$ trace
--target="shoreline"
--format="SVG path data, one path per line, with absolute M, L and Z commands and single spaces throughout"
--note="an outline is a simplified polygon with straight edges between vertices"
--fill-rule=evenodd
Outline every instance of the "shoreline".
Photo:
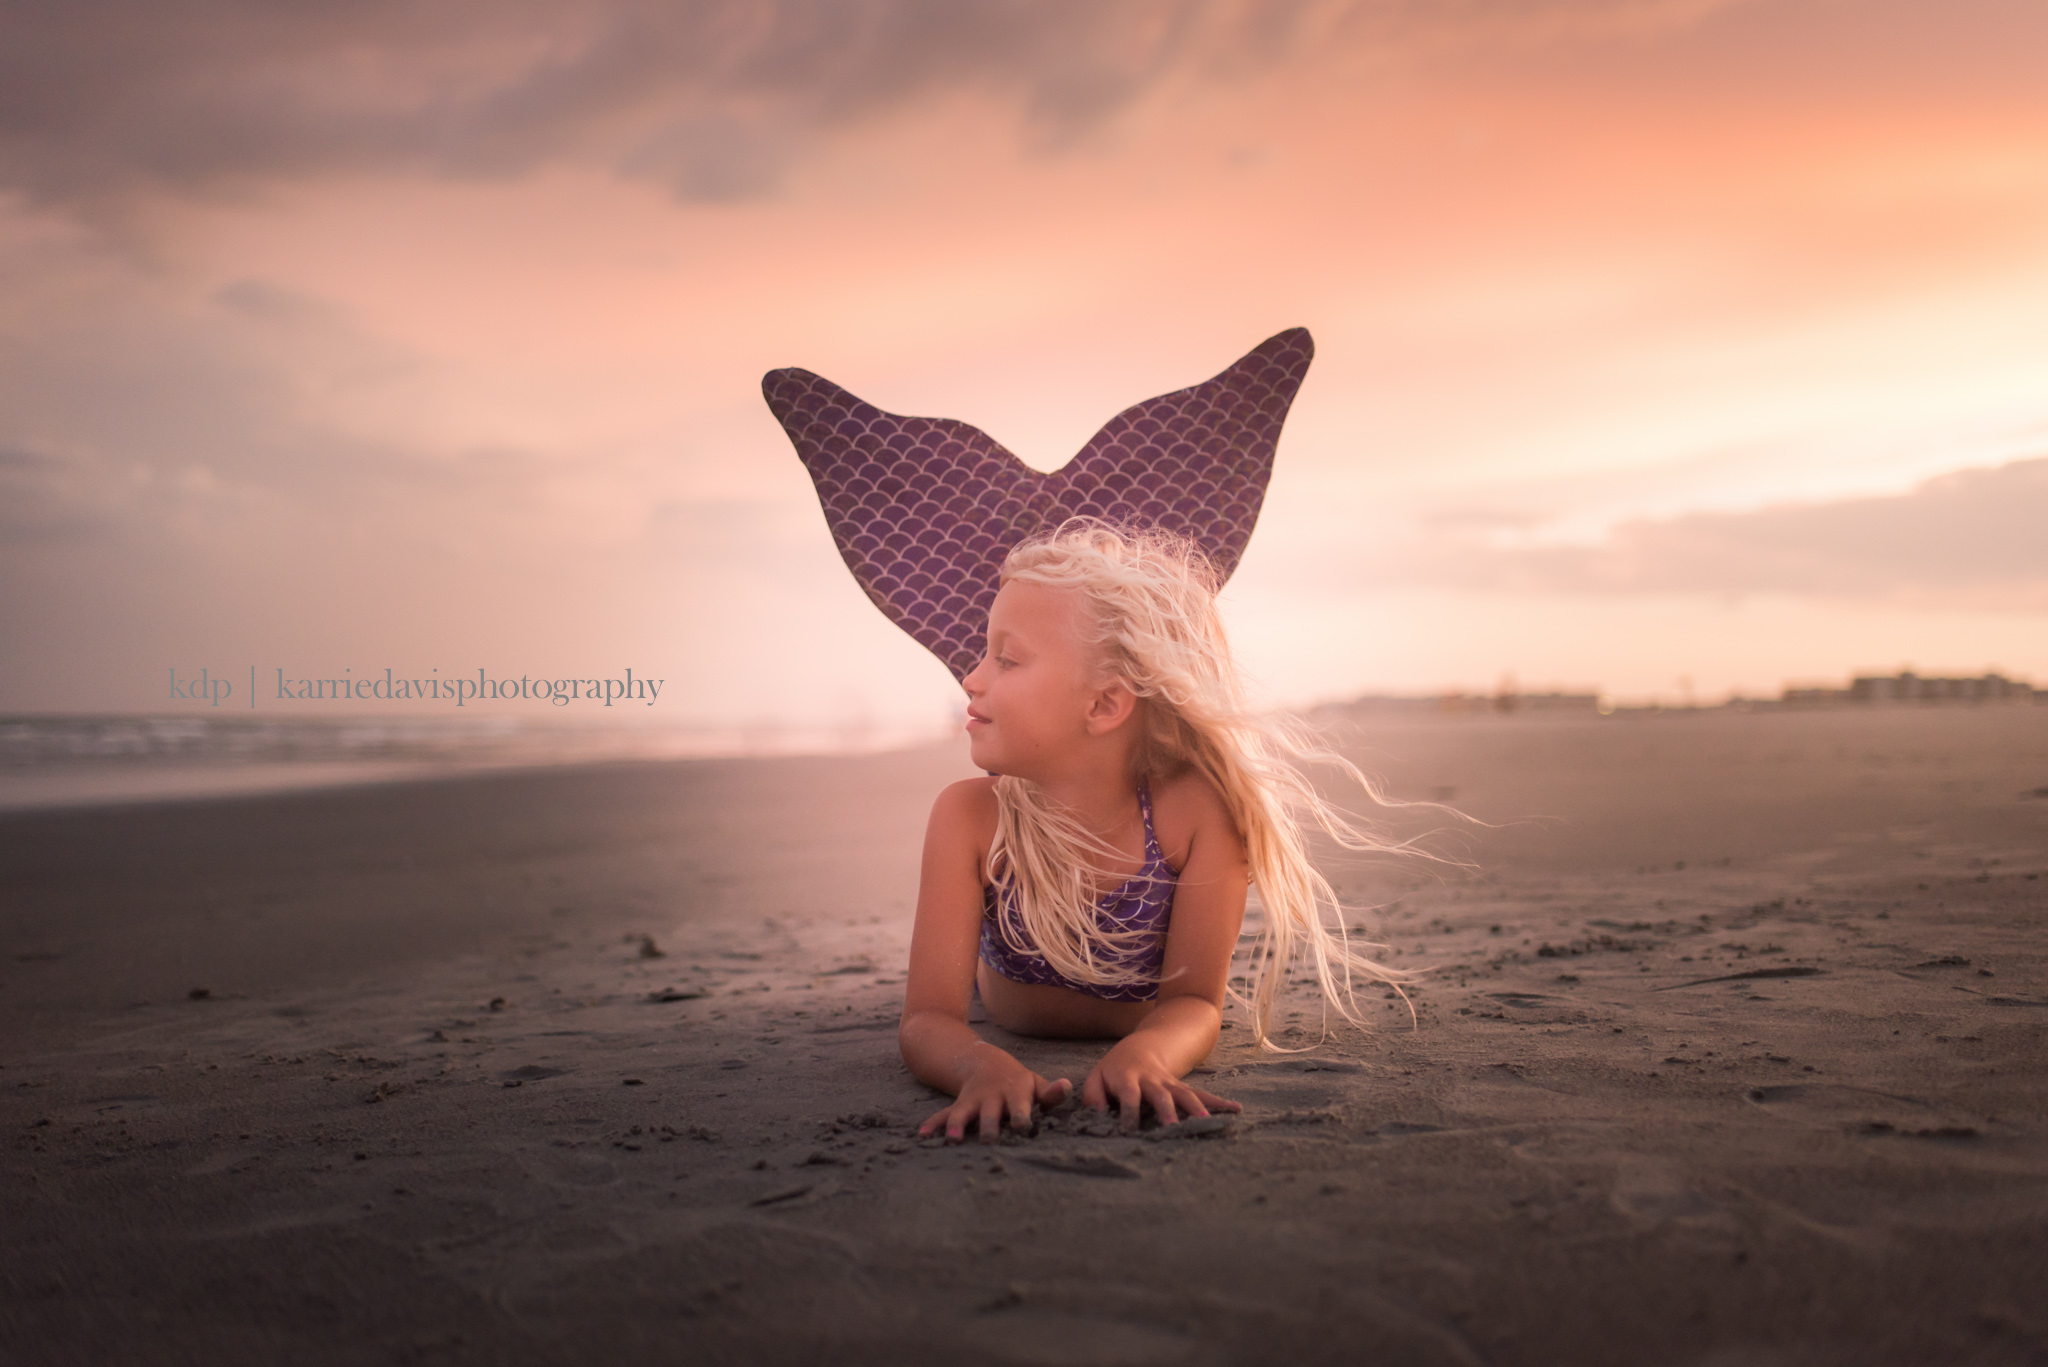
M 959 743 L 956 735 L 856 737 L 840 732 L 747 732 L 740 728 L 704 728 L 646 736 L 588 728 L 543 728 L 526 748 L 507 747 L 502 726 L 464 727 L 457 733 L 391 744 L 389 732 L 406 733 L 405 719 L 343 718 L 310 722 L 322 733 L 363 731 L 375 738 L 361 755 L 335 755 L 332 741 L 312 747 L 313 757 L 91 754 L 22 760 L 20 743 L 0 748 L 0 816 L 311 792 L 347 787 L 444 780 L 485 774 L 676 762 L 847 758 L 941 750 Z M 1376 735 L 1431 728 L 1568 728 L 1691 721 L 1711 726 L 1738 717 L 1806 719 L 1815 725 L 1912 727 L 1920 722 L 1995 725 L 2029 715 L 2029 704 L 1955 701 L 1856 705 L 1732 704 L 1692 707 L 1621 707 L 1607 710 L 1438 706 L 1439 700 L 1374 701 L 1312 708 L 1301 715 L 1340 738 L 1354 736 L 1369 746 Z M 99 723 L 125 729 L 190 720 L 146 714 L 0 718 L 0 727 L 30 722 Z M 277 750 L 307 749 L 297 738 Z

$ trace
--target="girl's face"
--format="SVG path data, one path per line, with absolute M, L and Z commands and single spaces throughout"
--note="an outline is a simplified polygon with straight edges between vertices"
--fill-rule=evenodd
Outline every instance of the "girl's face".
M 1099 693 L 1079 639 L 1079 594 L 1021 580 L 1003 585 L 990 610 L 986 656 L 962 683 L 969 697 L 967 728 L 973 762 L 986 771 L 1038 780 L 1057 770 L 1088 743 L 1090 708 Z

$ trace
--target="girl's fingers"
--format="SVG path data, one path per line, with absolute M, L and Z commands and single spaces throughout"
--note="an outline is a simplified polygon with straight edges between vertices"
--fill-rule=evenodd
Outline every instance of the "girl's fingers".
M 1143 1088 L 1144 1096 L 1152 1105 L 1159 1123 L 1164 1126 L 1176 1123 L 1179 1119 L 1172 1088 L 1161 1081 L 1149 1081 Z
M 1241 1113 L 1241 1104 L 1189 1086 L 1177 1079 L 1142 1079 L 1134 1075 L 1117 1079 L 1113 1089 L 1100 1073 L 1091 1073 L 1080 1090 L 1082 1104 L 1097 1110 L 1109 1110 L 1113 1094 L 1124 1130 L 1135 1129 L 1143 1105 L 1150 1103 L 1161 1124 L 1175 1124 L 1181 1119 L 1220 1113 Z M 943 1127 L 948 1142 L 962 1142 L 970 1120 L 978 1125 L 982 1142 L 997 1143 L 1006 1112 L 1011 1129 L 1024 1134 L 1034 1129 L 1034 1106 L 1049 1109 L 1064 1102 L 1075 1091 L 1069 1078 L 1049 1081 L 1035 1075 L 1016 1093 L 958 1102 L 933 1114 L 918 1128 L 919 1137 L 928 1137 Z
M 957 1100 L 949 1113 L 946 1136 L 949 1143 L 963 1143 L 965 1127 L 975 1115 L 972 1103 Z
M 941 1133 L 951 1145 L 961 1143 L 961 1127 L 967 1124 L 967 1111 L 961 1111 L 961 1103 L 956 1102 L 926 1121 L 931 1133 Z
M 1125 1078 L 1116 1089 L 1120 1115 L 1120 1127 L 1126 1131 L 1135 1131 L 1138 1127 L 1142 1101 L 1142 1096 L 1139 1086 L 1134 1078 Z

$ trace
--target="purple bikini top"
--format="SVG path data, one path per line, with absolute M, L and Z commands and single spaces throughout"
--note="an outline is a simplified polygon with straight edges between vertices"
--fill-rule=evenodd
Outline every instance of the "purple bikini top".
M 1076 984 L 1053 969 L 1040 953 L 1014 950 L 997 919 L 1003 915 L 1017 940 L 1029 943 L 1014 910 L 1014 895 L 1006 883 L 1000 894 L 994 885 L 984 885 L 984 912 L 979 947 L 980 958 L 1002 977 L 1021 983 L 1062 987 L 1107 1001 L 1142 1002 L 1156 999 L 1178 875 L 1167 862 L 1155 835 L 1149 789 L 1141 784 L 1137 792 L 1143 820 L 1145 864 L 1130 880 L 1098 901 L 1095 908 L 1096 925 L 1108 932 L 1143 932 L 1142 938 L 1111 959 L 1118 968 L 1143 975 L 1144 980 L 1120 985 Z

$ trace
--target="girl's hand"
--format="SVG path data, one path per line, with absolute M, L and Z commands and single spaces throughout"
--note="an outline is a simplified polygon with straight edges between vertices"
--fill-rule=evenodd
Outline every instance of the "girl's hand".
M 1240 1104 L 1187 1085 L 1176 1072 L 1138 1044 L 1134 1035 L 1113 1049 L 1091 1073 L 1082 1087 L 1083 1104 L 1106 1112 L 1112 1097 L 1118 1104 L 1121 1128 L 1128 1133 L 1137 1130 L 1142 1103 L 1150 1103 L 1162 1126 L 1176 1123 L 1182 1118 L 1208 1116 L 1213 1112 L 1240 1113 Z
M 1049 1109 L 1062 1103 L 1073 1090 L 1070 1080 L 1049 1081 L 999 1050 L 990 1050 L 988 1059 L 975 1067 L 961 1086 L 953 1103 L 930 1117 L 919 1127 L 919 1137 L 928 1137 L 943 1127 L 947 1143 L 962 1142 L 966 1125 L 971 1121 L 978 1123 L 980 1142 L 994 1144 L 1007 1110 L 1011 1129 L 1021 1133 L 1033 1128 L 1033 1104 Z

